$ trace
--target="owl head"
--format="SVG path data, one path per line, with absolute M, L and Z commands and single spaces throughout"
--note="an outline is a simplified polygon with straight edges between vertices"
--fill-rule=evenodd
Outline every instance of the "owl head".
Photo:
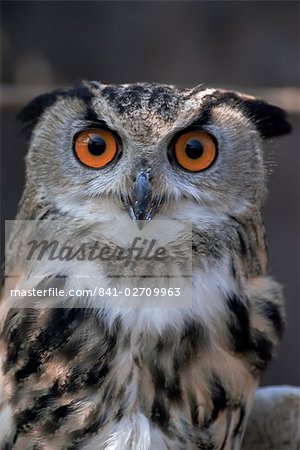
M 79 83 L 68 89 L 61 89 L 39 96 L 26 106 L 19 116 L 26 123 L 31 133 L 30 147 L 27 157 L 27 185 L 34 186 L 36 200 L 65 213 L 101 220 L 105 217 L 111 220 L 128 216 L 138 223 L 154 218 L 175 217 L 190 218 L 200 211 L 200 220 L 211 214 L 238 214 L 261 205 L 266 189 L 266 167 L 264 155 L 264 140 L 288 133 L 291 128 L 282 109 L 252 97 L 235 92 L 201 87 L 186 89 L 173 86 L 146 83 L 115 85 L 107 85 L 94 81 Z

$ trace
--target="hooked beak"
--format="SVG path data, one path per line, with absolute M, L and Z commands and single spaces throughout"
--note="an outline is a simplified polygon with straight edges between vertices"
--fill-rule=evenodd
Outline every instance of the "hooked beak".
M 157 210 L 159 205 L 154 204 L 152 197 L 152 193 L 151 184 L 149 180 L 149 173 L 145 170 L 141 170 L 138 174 L 134 183 L 133 190 L 133 200 L 129 207 L 129 212 L 131 217 L 133 221 L 135 221 L 140 231 L 144 226 L 146 221 L 150 221 Z

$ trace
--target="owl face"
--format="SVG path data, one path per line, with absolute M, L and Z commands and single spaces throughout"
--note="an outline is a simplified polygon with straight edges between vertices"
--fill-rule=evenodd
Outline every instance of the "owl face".
M 152 84 L 114 85 L 104 85 L 97 82 L 83 82 L 71 88 L 43 95 L 32 101 L 21 113 L 21 118 L 33 128 L 28 159 L 28 181 L 38 186 L 40 196 L 58 209 L 75 215 L 90 216 L 94 219 L 129 217 L 136 221 L 168 217 L 190 218 L 191 211 L 204 211 L 214 214 L 235 214 L 261 203 L 265 190 L 265 169 L 263 151 L 263 139 L 287 133 L 289 129 L 284 110 L 238 93 L 203 88 L 181 89 L 171 86 Z

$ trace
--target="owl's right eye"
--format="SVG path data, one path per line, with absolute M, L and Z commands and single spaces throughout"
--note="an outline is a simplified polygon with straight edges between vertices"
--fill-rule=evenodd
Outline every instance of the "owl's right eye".
M 86 166 L 91 168 L 98 169 L 105 167 L 108 164 L 114 159 L 117 153 L 117 142 L 115 136 L 110 131 L 102 129 L 88 129 L 90 130 L 85 130 L 77 134 L 74 139 L 73 149 L 79 161 Z

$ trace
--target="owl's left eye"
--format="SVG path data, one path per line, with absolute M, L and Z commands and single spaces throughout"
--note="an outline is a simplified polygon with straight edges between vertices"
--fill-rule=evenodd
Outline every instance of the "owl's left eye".
M 115 136 L 110 131 L 101 129 L 89 129 L 81 132 L 75 136 L 73 148 L 77 157 L 82 164 L 91 168 L 99 169 L 104 167 L 114 159 L 117 153 L 117 144 Z
M 210 135 L 202 131 L 190 131 L 192 132 L 187 132 L 181 135 L 175 143 L 174 150 L 174 155 L 177 163 L 184 169 L 191 172 L 197 172 L 202 171 L 210 167 L 216 159 L 217 155 L 217 145 L 215 139 Z

